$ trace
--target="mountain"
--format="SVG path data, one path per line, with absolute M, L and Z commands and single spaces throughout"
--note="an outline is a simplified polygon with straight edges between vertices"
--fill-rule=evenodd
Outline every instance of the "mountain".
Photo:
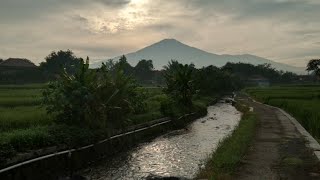
M 17 58 L 9 58 L 9 59 L 2 61 L 0 61 L 0 66 L 11 67 L 37 67 L 36 65 L 29 60 L 25 59 Z
M 137 64 L 139 60 L 144 59 L 152 59 L 155 69 L 161 69 L 165 65 L 172 59 L 178 60 L 181 63 L 194 63 L 197 67 L 201 67 L 205 66 L 212 65 L 219 67 L 223 66 L 228 62 L 232 62 L 236 63 L 239 62 L 248 63 L 256 65 L 260 64 L 269 63 L 275 68 L 279 70 L 289 71 L 301 74 L 305 73 L 303 68 L 292 66 L 285 64 L 275 62 L 267 59 L 252 55 L 248 54 L 240 55 L 219 55 L 207 52 L 197 48 L 189 46 L 178 41 L 174 39 L 165 39 L 161 41 L 146 47 L 142 49 L 132 53 L 126 54 L 127 59 L 129 63 L 133 66 Z M 95 63 L 90 67 L 96 67 L 100 66 L 103 61 L 99 62 Z M 112 59 L 118 60 L 120 56 Z

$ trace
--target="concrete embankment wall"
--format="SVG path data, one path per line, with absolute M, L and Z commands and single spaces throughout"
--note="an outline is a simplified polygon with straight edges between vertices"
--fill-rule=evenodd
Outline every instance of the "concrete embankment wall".
M 119 152 L 127 150 L 131 147 L 141 142 L 149 140 L 152 138 L 174 129 L 181 128 L 185 126 L 194 120 L 207 114 L 206 110 L 202 112 L 188 114 L 176 120 L 171 120 L 168 118 L 159 119 L 151 122 L 128 128 L 125 132 L 111 137 L 102 141 L 80 148 L 67 150 L 50 154 L 23 162 L 0 170 L 0 179 L 3 180 L 51 180 L 51 179 L 55 180 L 63 176 L 69 176 L 76 170 L 83 168 L 98 160 L 109 157 Z

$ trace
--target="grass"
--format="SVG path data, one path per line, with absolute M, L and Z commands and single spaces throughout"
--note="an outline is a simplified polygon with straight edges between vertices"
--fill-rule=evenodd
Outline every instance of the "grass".
M 254 136 L 257 119 L 254 113 L 248 111 L 248 107 L 238 104 L 236 108 L 244 113 L 238 125 L 233 132 L 233 133 L 220 142 L 217 148 L 207 163 L 206 168 L 202 170 L 198 176 L 198 179 L 230 179 L 235 170 L 238 166 L 240 162 L 247 150 Z
M 20 106 L 16 107 L 10 107 L 8 108 L 0 107 L 0 132 L 4 132 L 16 129 L 22 129 L 29 128 L 35 126 L 40 126 L 47 125 L 51 124 L 53 120 L 50 116 L 48 116 L 44 108 L 37 106 Z
M 134 115 L 128 118 L 130 119 L 132 124 L 137 124 L 146 122 L 152 120 L 164 117 L 164 116 L 160 111 L 161 102 L 165 100 L 166 100 L 167 96 L 164 94 L 160 88 L 148 88 L 144 89 L 147 91 L 146 107 L 146 113 Z
M 250 88 L 246 90 L 251 96 L 260 101 L 264 103 L 282 108 L 296 118 L 304 128 L 308 131 L 319 141 L 320 137 L 320 113 L 319 109 L 320 105 L 320 86 L 310 86 L 306 87 L 300 86 L 285 86 L 281 87 L 259 88 Z

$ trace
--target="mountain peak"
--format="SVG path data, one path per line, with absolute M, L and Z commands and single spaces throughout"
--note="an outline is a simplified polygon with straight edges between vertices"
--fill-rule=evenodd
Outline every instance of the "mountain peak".
M 127 56 L 128 62 L 134 66 L 142 59 L 149 59 L 153 60 L 154 66 L 157 69 L 161 69 L 165 65 L 172 59 L 178 60 L 180 63 L 187 64 L 193 63 L 200 68 L 204 66 L 213 65 L 219 67 L 223 66 L 228 62 L 239 63 L 237 62 L 250 63 L 256 65 L 261 64 L 268 63 L 272 64 L 275 68 L 287 71 L 298 72 L 302 72 L 301 68 L 294 67 L 289 65 L 277 63 L 264 58 L 252 55 L 247 54 L 241 55 L 219 55 L 207 52 L 202 50 L 195 47 L 190 46 L 172 38 L 167 38 L 134 52 L 125 55 Z M 120 58 L 118 57 L 113 58 L 117 60 Z
M 178 45 L 184 44 L 179 41 L 175 39 L 164 39 L 162 40 L 157 43 L 154 44 L 180 44 Z

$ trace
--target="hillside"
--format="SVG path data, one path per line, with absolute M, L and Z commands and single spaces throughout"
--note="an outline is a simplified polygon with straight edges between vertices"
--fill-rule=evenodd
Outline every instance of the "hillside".
M 304 74 L 304 68 L 297 67 L 275 62 L 264 58 L 248 54 L 240 55 L 219 55 L 207 52 L 197 48 L 189 46 L 178 41 L 174 39 L 165 39 L 161 41 L 146 47 L 142 49 L 132 53 L 126 54 L 128 61 L 131 65 L 136 65 L 137 62 L 142 59 L 149 59 L 153 60 L 154 65 L 155 69 L 161 69 L 165 65 L 172 59 L 175 59 L 182 63 L 194 63 L 198 67 L 213 65 L 220 67 L 224 65 L 228 62 L 237 62 L 250 63 L 256 65 L 260 64 L 269 63 L 274 67 L 279 70 L 289 71 L 294 72 L 300 74 Z M 100 66 L 103 61 L 95 62 L 91 67 L 95 68 Z M 118 60 L 120 58 L 115 56 L 114 60 Z

